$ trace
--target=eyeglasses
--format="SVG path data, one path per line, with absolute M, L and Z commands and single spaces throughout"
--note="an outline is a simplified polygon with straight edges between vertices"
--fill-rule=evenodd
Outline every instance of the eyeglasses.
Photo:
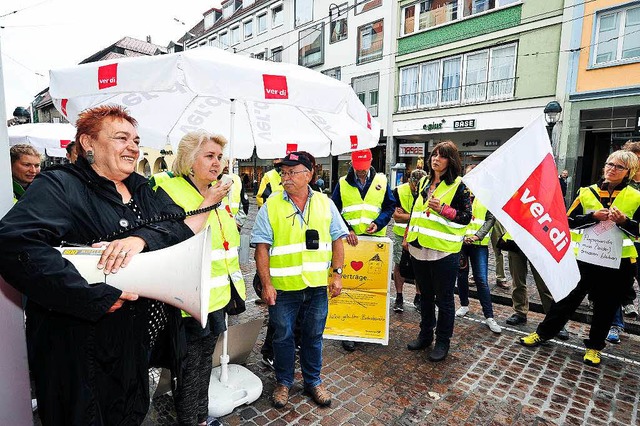
M 610 162 L 606 162 L 608 163 L 605 163 L 605 167 L 612 168 L 618 171 L 628 170 L 628 168 L 624 166 Z
M 301 170 L 299 171 L 291 171 L 287 172 L 283 171 L 280 171 L 280 176 L 284 178 L 285 177 L 291 176 L 292 177 L 297 174 L 309 172 L 309 170 Z

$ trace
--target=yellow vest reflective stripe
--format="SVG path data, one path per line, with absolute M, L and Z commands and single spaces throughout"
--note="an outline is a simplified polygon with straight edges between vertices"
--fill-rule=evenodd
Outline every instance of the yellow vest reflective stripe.
M 267 201 L 263 199 L 263 193 L 266 188 L 267 184 L 271 183 L 271 189 L 272 193 L 269 195 L 272 195 L 283 190 L 281 183 L 281 177 L 276 169 L 272 169 L 263 175 L 259 187 L 256 198 L 257 206 L 260 207 Z
M 342 205 L 342 209 L 341 213 L 343 217 L 357 235 L 363 235 L 370 224 L 379 216 L 386 192 L 387 184 L 387 180 L 385 174 L 377 173 L 372 180 L 371 184 L 363 200 L 361 196 L 358 188 L 351 185 L 346 181 L 346 177 L 341 177 L 339 181 Z M 374 233 L 366 235 L 381 236 L 386 235 L 386 226 Z
M 467 226 L 453 222 L 434 211 L 428 208 L 428 203 L 422 195 L 418 195 L 413 208 L 409 224 L 409 229 L 407 241 L 411 242 L 417 239 L 420 246 L 444 252 L 455 253 L 460 251 Z M 438 198 L 443 203 L 450 204 L 461 182 L 461 178 L 457 177 L 453 184 L 448 185 L 442 180 L 431 197 Z M 418 194 L 430 183 L 426 177 L 420 180 Z
M 628 185 L 620 191 L 612 204 L 628 217 L 632 218 L 635 212 L 640 205 L 640 192 Z M 590 188 L 592 188 L 596 193 L 600 192 L 598 186 L 595 184 L 590 187 L 580 188 L 579 193 L 579 197 L 582 208 L 585 214 L 591 211 L 595 211 L 604 208 L 602 204 L 594 194 Z M 623 232 L 623 237 L 622 258 L 637 258 L 638 254 L 633 243 L 634 239 Z M 577 256 L 579 248 L 579 244 L 582 239 L 582 230 L 577 230 L 571 229 L 571 238 L 575 256 Z
M 329 200 L 327 196 L 318 192 L 314 192 L 303 215 L 307 225 L 301 225 L 300 217 L 294 217 L 296 210 L 290 201 L 284 199 L 284 193 L 280 192 L 267 200 L 268 217 L 273 230 L 274 241 L 270 249 L 270 273 L 273 287 L 278 290 L 291 291 L 299 290 L 309 287 L 315 287 L 326 286 L 328 282 L 328 271 L 331 263 L 332 253 L 332 242 L 330 233 L 331 217 Z M 308 250 L 305 243 L 306 239 L 305 233 L 307 229 L 317 230 L 319 234 L 319 248 L 315 250 Z
M 239 264 L 238 251 L 240 238 L 234 218 L 222 207 L 210 212 L 207 220 L 212 232 L 212 244 L 209 286 L 210 290 L 210 296 L 208 312 L 213 312 L 226 306 L 230 299 L 230 277 L 239 295 L 245 300 L 246 292 L 244 280 Z M 203 201 L 201 194 L 188 182 L 182 177 L 176 177 L 164 181 L 159 185 L 174 201 L 186 211 L 197 209 Z M 228 250 L 225 249 L 223 235 L 228 243 Z M 186 317 L 191 315 L 183 311 L 182 316 Z
M 414 199 L 409 182 L 401 185 L 396 188 L 398 195 L 399 200 L 398 201 L 401 207 L 407 212 L 411 212 L 412 206 Z M 404 236 L 405 230 L 407 226 L 407 223 L 400 223 L 394 222 L 393 231 L 396 235 L 400 236 Z
M 466 234 L 467 236 L 471 236 L 475 235 L 482 226 L 486 220 L 487 208 L 479 202 L 478 198 L 476 197 L 473 202 L 472 207 L 472 219 L 468 226 L 467 225 Z M 482 240 L 473 242 L 474 245 L 488 246 L 490 239 L 490 232 L 488 232 L 486 236 Z

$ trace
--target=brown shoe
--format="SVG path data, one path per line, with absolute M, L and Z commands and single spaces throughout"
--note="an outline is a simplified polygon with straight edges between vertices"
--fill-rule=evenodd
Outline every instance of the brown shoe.
M 508 281 L 504 280 L 497 280 L 496 283 L 497 286 L 503 289 L 509 289 L 511 286 Z
M 278 383 L 275 388 L 272 394 L 272 405 L 276 408 L 282 408 L 287 404 L 289 395 L 289 388 L 282 384 Z
M 317 386 L 312 388 L 307 388 L 306 391 L 312 397 L 316 404 L 320 406 L 331 406 L 331 396 L 329 392 L 325 388 L 322 384 Z

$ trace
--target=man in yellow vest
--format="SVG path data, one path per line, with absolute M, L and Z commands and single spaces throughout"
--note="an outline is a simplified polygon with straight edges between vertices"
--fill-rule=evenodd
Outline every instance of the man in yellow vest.
M 279 172 L 281 161 L 281 159 L 274 159 L 273 164 L 274 168 L 265 173 L 262 178 L 256 195 L 256 200 L 258 208 L 262 207 L 271 194 L 273 193 L 282 191 L 281 178 Z
M 369 149 L 351 152 L 351 165 L 346 176 L 341 177 L 332 194 L 332 199 L 346 223 L 349 230 L 349 234 L 346 239 L 347 243 L 352 246 L 358 246 L 358 235 L 379 236 L 386 236 L 386 226 L 390 221 L 396 206 L 396 201 L 389 186 L 386 176 L 381 173 L 377 173 L 371 165 L 373 155 Z M 343 348 L 350 352 L 355 350 L 355 343 L 351 341 L 342 341 Z
M 287 404 L 291 387 L 294 383 L 295 355 L 294 329 L 298 313 L 302 312 L 300 359 L 304 388 L 319 406 L 331 405 L 331 396 L 322 383 L 320 375 L 322 364 L 322 337 L 328 312 L 328 292 L 334 297 L 340 294 L 342 287 L 342 268 L 344 261 L 344 251 L 342 239 L 347 236 L 347 230 L 336 207 L 326 195 L 311 190 L 309 184 L 312 180 L 315 160 L 311 155 L 305 152 L 292 152 L 282 160 L 281 171 L 283 191 L 270 197 L 258 212 L 252 232 L 251 242 L 256 245 L 255 255 L 257 272 L 262 284 L 261 297 L 269 307 L 269 320 L 274 329 L 273 344 L 276 385 L 271 398 L 275 408 L 281 408 Z
M 13 184 L 13 201 L 15 204 L 25 192 L 28 187 L 40 172 L 40 164 L 41 160 L 40 153 L 32 146 L 28 144 L 20 144 L 10 147 L 10 153 L 11 169 Z
M 393 254 L 394 265 L 393 276 L 396 293 L 396 299 L 393 308 L 395 312 L 403 312 L 403 287 L 405 279 L 401 274 L 400 265 L 403 253 L 402 243 L 410 216 L 414 201 L 417 196 L 417 186 L 420 180 L 428 174 L 423 169 L 416 169 L 411 172 L 408 182 L 398 186 L 393 191 L 393 195 L 398 204 L 393 214 L 394 223 L 393 228 L 394 237 Z M 420 302 L 420 294 L 416 285 L 416 295 L 414 299 L 414 306 L 419 310 Z M 408 252 L 403 255 L 409 256 Z

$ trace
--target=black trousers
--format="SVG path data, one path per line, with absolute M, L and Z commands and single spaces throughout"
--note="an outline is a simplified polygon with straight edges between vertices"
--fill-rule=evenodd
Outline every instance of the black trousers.
M 605 341 L 607 335 L 616 311 L 620 306 L 630 283 L 633 279 L 635 267 L 628 258 L 623 258 L 619 269 L 613 269 L 578 261 L 581 278 L 576 287 L 568 296 L 557 302 L 553 303 L 543 322 L 538 325 L 537 332 L 543 340 L 553 338 L 565 325 L 588 293 L 593 303 L 593 316 L 588 339 L 583 340 L 587 349 L 601 350 L 606 346 Z

